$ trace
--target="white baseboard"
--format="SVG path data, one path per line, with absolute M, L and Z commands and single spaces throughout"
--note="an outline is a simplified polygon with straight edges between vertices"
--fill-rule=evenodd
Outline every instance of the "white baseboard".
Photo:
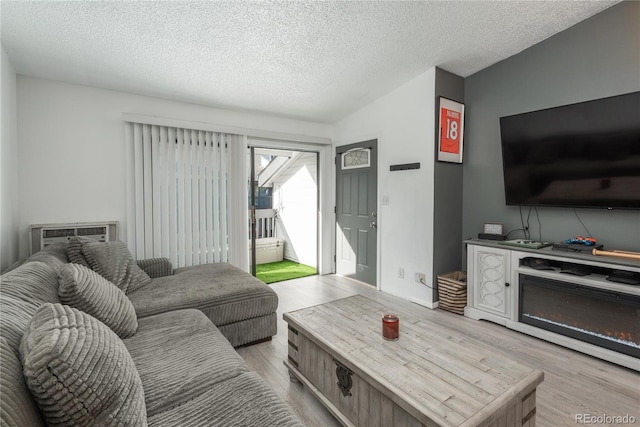
M 437 308 L 439 306 L 439 302 L 438 301 L 434 302 L 430 302 L 420 299 L 411 296 L 410 301 L 412 302 L 428 308 L 433 309 Z

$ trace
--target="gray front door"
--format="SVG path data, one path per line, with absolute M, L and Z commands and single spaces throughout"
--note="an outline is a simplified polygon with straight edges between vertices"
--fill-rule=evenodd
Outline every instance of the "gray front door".
M 354 144 L 337 147 L 336 168 L 337 173 L 336 210 L 337 229 L 336 244 L 336 273 L 376 286 L 377 230 L 377 139 Z

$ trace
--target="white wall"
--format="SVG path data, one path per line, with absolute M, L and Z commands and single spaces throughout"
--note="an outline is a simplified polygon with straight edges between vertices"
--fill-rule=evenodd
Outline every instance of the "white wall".
M 28 77 L 18 75 L 17 82 L 18 123 L 19 223 L 20 257 L 28 254 L 28 225 L 35 223 L 43 223 L 116 220 L 121 224 L 120 236 L 123 241 L 126 237 L 126 181 L 123 113 L 130 113 L 288 133 L 324 137 L 331 137 L 331 126 L 282 118 L 266 115 L 218 109 L 197 105 Z
M 372 139 L 378 139 L 378 282 L 380 290 L 409 299 L 414 298 L 429 303 L 433 300 L 431 288 L 414 282 L 414 272 L 425 272 L 428 285 L 432 281 L 433 211 L 434 161 L 435 67 L 421 75 L 337 123 L 334 129 L 334 141 L 337 146 Z M 389 172 L 389 165 L 419 162 L 422 166 L 419 170 Z M 404 268 L 404 278 L 398 278 L 399 268 Z M 389 197 L 388 205 L 382 205 L 382 197 Z
M 1 69 L 1 97 L 0 126 L 1 130 L 0 143 L 0 193 L 0 271 L 18 260 L 18 165 L 18 157 L 16 103 L 16 73 L 3 47 L 2 46 L 0 63 Z
M 318 219 L 317 167 L 317 153 L 304 153 L 295 159 L 274 182 L 273 207 L 279 211 L 279 218 L 277 222 L 278 237 L 285 239 L 284 258 L 317 268 L 317 223 Z

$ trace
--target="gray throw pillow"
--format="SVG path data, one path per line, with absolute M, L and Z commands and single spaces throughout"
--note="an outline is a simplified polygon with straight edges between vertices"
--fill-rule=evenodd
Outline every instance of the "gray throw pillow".
M 0 276 L 0 334 L 17 354 L 19 350 L 21 340 L 26 330 L 28 324 L 33 315 L 41 305 L 48 302 L 59 303 L 58 288 L 58 275 L 55 268 L 42 262 L 28 262 L 18 268 Z
M 48 425 L 108 425 L 147 426 L 143 386 L 131 356 L 118 336 L 105 325 L 90 315 L 65 305 L 46 303 L 39 308 L 30 322 L 21 344 L 20 354 L 26 382 Z
M 125 244 L 119 241 L 111 241 L 107 242 L 95 242 L 83 244 L 82 251 L 91 269 L 110 281 L 127 294 L 132 292 L 151 282 L 151 278 L 138 266 Z
M 89 265 L 84 256 L 82 252 L 82 248 L 84 244 L 98 241 L 92 238 L 83 236 L 74 236 L 69 239 L 66 250 L 67 257 L 70 263 L 82 265 L 89 268 Z
M 44 426 L 40 413 L 26 384 L 22 370 L 22 366 L 16 352 L 12 349 L 4 338 L 0 337 L 0 372 L 2 373 L 0 377 L 0 425 L 5 426 L 31 426 L 35 427 Z
M 112 329 L 120 338 L 127 338 L 134 335 L 138 326 L 136 313 L 133 305 L 124 292 L 99 274 L 81 265 L 70 263 L 60 268 L 58 272 L 60 278 L 58 292 L 60 299 L 63 303 L 89 314 L 102 322 Z

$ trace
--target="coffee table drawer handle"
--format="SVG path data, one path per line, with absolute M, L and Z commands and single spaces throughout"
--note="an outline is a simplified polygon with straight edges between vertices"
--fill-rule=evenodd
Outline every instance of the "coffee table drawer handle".
M 353 383 L 351 377 L 353 374 L 353 372 L 333 357 L 333 360 L 336 365 L 336 375 L 338 380 L 337 384 L 342 392 L 343 396 L 347 397 L 352 395 L 351 390 Z

